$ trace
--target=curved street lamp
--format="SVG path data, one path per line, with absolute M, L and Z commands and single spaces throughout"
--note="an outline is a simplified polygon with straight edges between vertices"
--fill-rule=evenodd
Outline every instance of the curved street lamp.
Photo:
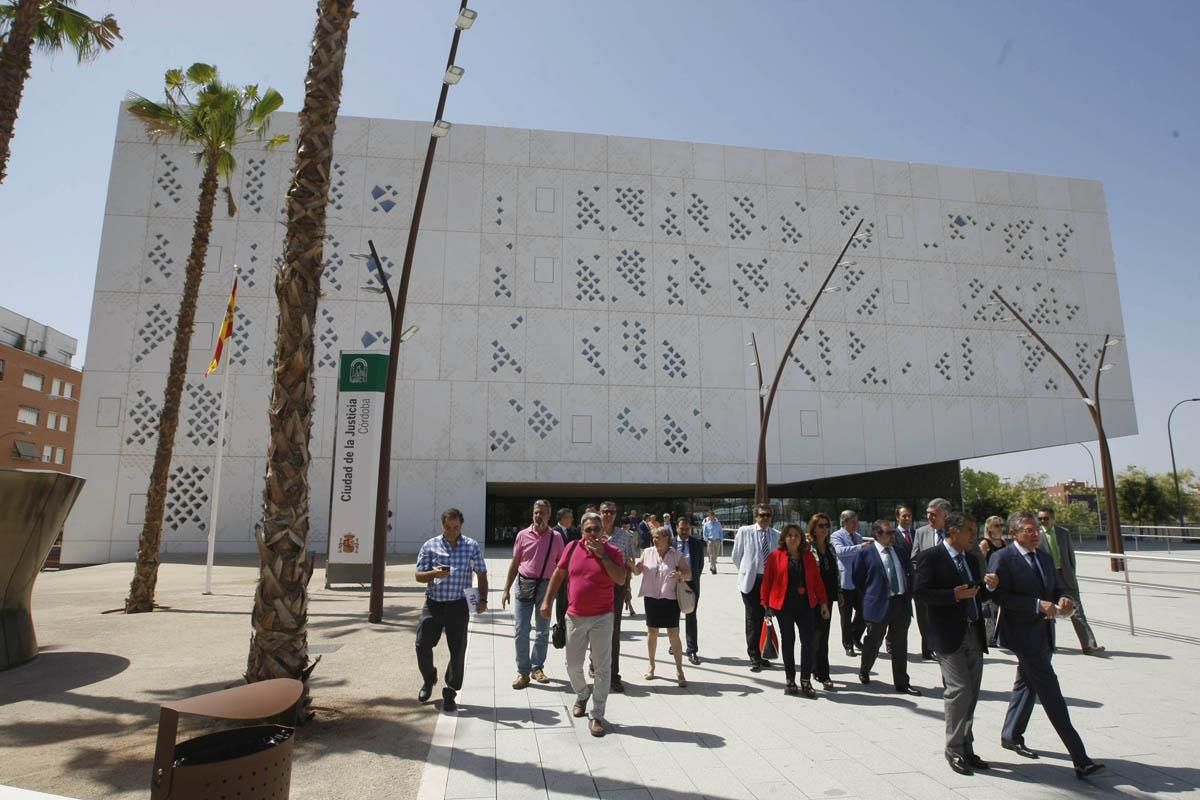
M 462 80 L 464 71 L 454 63 L 461 34 L 476 21 L 477 13 L 467 7 L 467 0 L 461 0 L 438 101 L 414 206 L 401 272 L 400 283 L 393 302 L 381 262 L 371 243 L 371 254 L 376 266 L 376 275 L 385 288 L 392 311 L 392 322 L 383 413 L 380 429 L 381 436 L 372 557 L 372 572 L 368 620 L 374 624 L 382 621 L 384 580 L 387 544 L 392 433 L 400 344 L 414 332 L 404 327 L 404 313 L 420 223 L 437 145 L 450 131 L 452 125 L 443 119 L 449 88 Z
M 1100 404 L 1099 388 L 1101 376 L 1110 366 L 1104 360 L 1109 348 L 1120 344 L 1121 339 L 1106 334 L 1096 365 L 1093 391 L 1090 396 L 1081 381 L 1057 352 L 996 289 L 990 293 L 1011 315 L 1011 319 L 1001 320 L 1018 322 L 1059 365 L 1077 390 L 1081 400 L 1087 407 L 1096 430 L 1105 492 L 1105 511 L 1107 515 L 1107 539 L 1110 553 L 1123 553 L 1123 541 L 1121 535 L 1111 456 L 1103 426 Z M 1124 571 L 1124 561 L 1113 557 L 1110 561 L 1111 572 Z
M 1188 398 L 1180 401 L 1173 406 L 1168 416 L 1167 428 L 1174 482 L 1176 494 L 1178 519 L 1180 528 L 1184 527 L 1184 520 L 1182 496 L 1180 492 L 1180 488 L 1172 437 L 1171 428 L 1171 420 L 1175 411 L 1180 405 L 1191 402 L 1200 402 L 1200 398 Z
M 864 220 L 860 219 L 827 274 L 799 322 L 781 356 L 775 375 L 766 395 L 765 406 L 761 413 L 757 460 L 755 498 L 755 504 L 769 503 L 767 479 L 766 457 L 767 435 L 769 420 L 776 394 L 788 359 L 804 327 L 822 294 L 830 290 L 837 291 L 839 287 L 830 287 L 829 283 L 838 266 L 849 266 L 851 262 L 842 262 L 852 242 L 865 238 L 865 234 L 859 234 Z M 762 386 L 760 380 L 759 394 L 762 398 Z

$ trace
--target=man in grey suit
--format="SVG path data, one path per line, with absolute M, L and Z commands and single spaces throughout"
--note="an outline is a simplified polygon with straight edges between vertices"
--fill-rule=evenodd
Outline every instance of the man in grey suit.
M 915 569 L 923 551 L 941 545 L 944 540 L 946 521 L 951 509 L 949 501 L 943 498 L 935 498 L 928 503 L 926 511 L 928 524 L 917 529 L 914 535 L 912 550 L 910 554 Z M 921 658 L 929 661 L 935 657 L 927 638 L 928 612 L 926 606 L 921 600 L 915 599 L 915 613 L 921 638 Z
M 927 629 L 932 647 L 938 655 L 945 689 L 946 748 L 945 755 L 952 770 L 964 775 L 989 768 L 989 764 L 974 753 L 973 719 L 979 695 L 983 671 L 983 655 L 988 652 L 979 593 L 986 571 L 980 552 L 975 546 L 976 530 L 975 520 L 953 511 L 946 521 L 946 532 L 942 545 L 926 550 L 915 571 L 914 594 L 928 612 Z
M 1076 567 L 1076 558 L 1074 553 L 1069 531 L 1065 528 L 1056 525 L 1054 510 L 1048 506 L 1038 509 L 1037 518 L 1042 531 L 1040 549 L 1050 554 L 1056 571 L 1074 602 L 1074 614 L 1070 618 L 1084 654 L 1098 654 L 1104 652 L 1105 648 L 1097 643 L 1095 635 L 1088 622 L 1081 602 Z

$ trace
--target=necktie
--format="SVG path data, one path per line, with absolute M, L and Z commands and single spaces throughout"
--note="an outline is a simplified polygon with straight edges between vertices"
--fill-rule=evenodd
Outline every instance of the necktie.
M 940 545 L 944 540 L 944 531 L 939 529 L 935 529 L 936 543 Z
M 759 528 L 758 534 L 759 560 L 760 564 L 764 564 L 769 554 L 768 550 L 767 531 Z
M 1040 563 L 1033 552 L 1025 553 L 1028 562 L 1038 574 L 1043 590 L 1046 588 L 1046 581 Z
M 1043 535 L 1047 543 L 1047 546 L 1052 558 L 1055 569 L 1061 569 L 1061 559 L 1055 533 L 1052 528 L 1045 531 Z
M 889 580 L 892 595 L 898 595 L 901 591 L 898 575 L 892 558 L 891 547 L 883 549 L 883 559 L 885 567 Z
M 973 582 L 973 579 L 964 557 L 961 553 L 954 557 L 957 568 L 965 583 L 969 584 Z M 978 609 L 974 599 L 968 600 L 967 612 L 969 620 L 973 622 L 978 620 Z

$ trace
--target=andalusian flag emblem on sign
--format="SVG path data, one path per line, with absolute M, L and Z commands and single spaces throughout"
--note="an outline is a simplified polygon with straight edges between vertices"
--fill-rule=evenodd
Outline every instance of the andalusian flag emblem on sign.
M 226 340 L 230 339 L 233 333 L 236 304 L 237 277 L 235 276 L 225 315 L 217 339 L 213 356 L 209 366 L 205 373 L 205 378 L 218 370 Z

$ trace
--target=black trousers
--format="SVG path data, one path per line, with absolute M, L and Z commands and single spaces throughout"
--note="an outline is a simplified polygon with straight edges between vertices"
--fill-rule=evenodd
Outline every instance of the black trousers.
M 829 641 L 832 623 L 832 616 L 827 619 L 821 618 L 817 612 L 814 620 L 813 649 L 813 670 L 818 681 L 825 682 L 830 680 Z
M 847 589 L 843 588 L 840 590 L 842 599 L 838 604 L 843 649 L 848 649 L 861 642 L 866 626 L 862 613 L 862 600 L 861 593 L 856 589 Z
M 762 605 L 761 596 L 762 575 L 760 574 L 756 578 L 752 591 L 748 593 L 741 593 L 745 609 L 745 631 L 748 656 L 752 662 L 761 661 L 760 636 L 765 613 Z
M 685 615 L 685 652 L 688 654 L 693 654 L 698 652 L 697 630 L 697 617 L 695 609 L 693 612 Z M 699 580 L 695 579 L 688 582 L 696 597 L 697 609 L 700 593 Z
M 896 595 L 891 598 L 887 618 L 878 622 L 867 621 L 860 668 L 860 675 L 868 675 L 878 655 L 879 648 L 885 637 L 891 648 L 891 658 L 893 683 L 896 688 L 901 689 L 909 686 L 909 678 L 907 668 L 907 636 L 911 621 L 911 601 L 908 595 Z
M 1087 764 L 1090 760 L 1080 736 L 1071 722 L 1067 705 L 1051 660 L 1050 636 L 1046 636 L 1045 640 L 1020 651 L 1013 650 L 1019 661 L 1009 705 L 1003 725 L 1001 737 L 1003 742 L 1022 742 L 1035 703 L 1040 702 L 1049 720 L 1062 741 L 1076 766 Z
M 444 676 L 446 686 L 443 690 L 443 696 L 453 697 L 462 688 L 469 616 L 469 608 L 465 599 L 450 601 L 437 601 L 427 598 L 419 619 L 416 632 L 415 645 L 418 667 L 425 684 L 435 685 L 439 676 L 434 664 L 433 650 L 438 644 L 444 630 L 450 657 Z
M 799 639 L 801 653 L 800 662 L 800 678 L 805 681 L 811 679 L 813 664 L 813 642 L 815 633 L 814 618 L 819 613 L 807 606 L 807 600 L 804 605 L 795 608 L 779 610 L 776 615 L 780 625 L 781 648 L 786 678 L 789 683 L 794 682 L 796 673 L 795 654 L 795 642 Z
M 622 613 L 624 606 L 626 590 L 626 585 L 614 585 L 614 616 L 611 645 L 611 657 L 610 682 L 614 682 L 620 679 L 619 667 L 620 645 Z

